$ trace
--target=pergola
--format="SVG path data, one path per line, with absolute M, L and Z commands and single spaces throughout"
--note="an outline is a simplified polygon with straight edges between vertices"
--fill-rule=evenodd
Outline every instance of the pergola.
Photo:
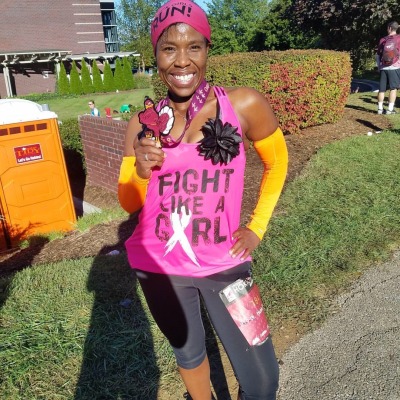
M 102 61 L 109 60 L 109 61 L 127 56 L 140 56 L 140 54 L 133 52 L 93 53 L 75 54 L 71 54 L 71 51 L 61 50 L 39 50 L 37 51 L 26 51 L 4 52 L 0 52 L 0 63 L 3 67 L 4 78 L 7 93 L 7 97 L 13 97 L 13 93 L 10 76 L 10 67 L 18 65 L 33 65 L 37 63 L 55 63 L 57 75 L 59 73 L 61 61 L 69 61 L 80 60 L 83 58 L 86 60 L 98 60 Z

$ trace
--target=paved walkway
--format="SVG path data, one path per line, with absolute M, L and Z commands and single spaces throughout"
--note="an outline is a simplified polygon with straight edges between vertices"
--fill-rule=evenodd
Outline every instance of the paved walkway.
M 365 273 L 360 280 L 355 283 L 350 292 L 338 298 L 339 311 L 327 320 L 320 329 L 304 337 L 284 355 L 280 381 L 281 385 L 279 400 L 400 400 L 400 251 L 397 251 L 389 262 L 372 268 Z
M 356 89 L 359 92 L 378 92 L 379 88 L 379 82 L 370 80 L 362 79 L 353 79 L 351 82 L 351 90 L 353 93 Z

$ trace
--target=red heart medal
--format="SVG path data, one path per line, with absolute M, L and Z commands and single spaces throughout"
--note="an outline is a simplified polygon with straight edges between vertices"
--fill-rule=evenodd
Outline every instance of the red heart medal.
M 168 135 L 172 127 L 174 122 L 174 118 L 173 109 L 167 105 L 164 106 L 157 112 L 154 101 L 146 95 L 144 102 L 144 110 L 138 113 L 139 122 L 142 124 L 143 130 L 139 135 L 139 139 L 144 138 L 142 137 L 150 138 L 156 141 L 157 147 L 161 147 L 160 135 Z

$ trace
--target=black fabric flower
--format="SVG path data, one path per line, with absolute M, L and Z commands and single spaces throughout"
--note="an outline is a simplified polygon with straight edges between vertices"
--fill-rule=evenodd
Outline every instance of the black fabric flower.
M 233 127 L 230 123 L 223 124 L 219 118 L 214 119 L 210 119 L 203 125 L 202 130 L 204 137 L 200 142 L 198 149 L 200 155 L 204 156 L 205 160 L 211 159 L 212 163 L 215 165 L 219 163 L 227 165 L 229 163 L 240 153 L 239 145 L 242 141 L 241 137 L 237 132 L 237 127 Z

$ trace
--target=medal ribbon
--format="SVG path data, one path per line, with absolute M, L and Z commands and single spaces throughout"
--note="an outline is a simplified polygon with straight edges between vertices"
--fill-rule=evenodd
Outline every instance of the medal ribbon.
M 164 147 L 175 147 L 180 143 L 184 136 L 192 121 L 203 106 L 206 100 L 210 90 L 210 86 L 206 80 L 203 80 L 192 96 L 191 102 L 187 111 L 186 116 L 186 123 L 184 129 L 182 133 L 177 140 L 173 139 L 170 134 L 166 135 L 161 135 L 160 139 Z M 164 106 L 169 104 L 169 96 L 160 101 L 157 106 L 157 112 Z

